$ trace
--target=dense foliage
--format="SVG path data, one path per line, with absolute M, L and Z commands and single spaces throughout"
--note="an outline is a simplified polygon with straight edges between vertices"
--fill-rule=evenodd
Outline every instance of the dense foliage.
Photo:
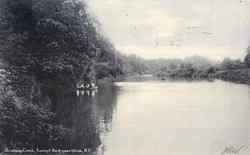
M 140 74 L 144 74 L 147 73 L 148 70 L 147 61 L 142 58 L 139 57 L 135 55 L 130 55 L 126 56 L 124 55 L 120 55 L 120 57 L 122 64 L 122 73 L 124 73 L 126 75 Z
M 2 76 L 4 81 L 0 86 L 3 93 L 0 94 L 0 147 L 3 140 L 8 147 L 21 147 L 25 146 L 34 147 L 45 147 L 51 144 L 55 141 L 59 141 L 63 142 L 69 133 L 68 129 L 58 125 L 59 123 L 54 116 L 55 107 L 59 104 L 58 98 L 65 96 L 57 90 L 63 90 L 74 91 L 77 84 L 82 81 L 90 81 L 98 78 L 111 77 L 116 76 L 116 72 L 120 70 L 116 64 L 115 55 L 116 51 L 111 43 L 105 37 L 101 35 L 98 21 L 91 17 L 87 11 L 87 7 L 84 1 L 78 0 L 17 0 L 13 1 L 7 0 L 0 0 L 0 58 L 4 68 Z M 40 146 L 36 146 L 41 138 L 44 143 L 39 142 Z
M 239 75 L 238 78 L 241 81 L 248 81 L 248 71 L 246 71 L 249 67 L 250 53 L 248 47 L 246 56 L 244 61 L 238 59 L 224 58 L 224 60 L 220 62 L 216 62 L 200 56 L 196 56 L 188 57 L 184 59 L 162 59 L 146 60 L 142 58 L 138 57 L 134 55 L 126 56 L 121 56 L 122 64 L 122 70 L 125 75 L 146 74 L 152 74 L 159 77 L 165 79 L 165 77 L 176 78 L 184 78 L 201 79 L 199 78 L 205 79 L 216 78 L 227 79 L 233 81 L 237 81 L 237 76 L 232 78 L 233 75 L 227 72 L 234 71 L 231 73 L 242 71 L 240 75 L 242 75 L 240 79 Z
M 221 70 L 226 70 L 241 69 L 246 67 L 246 65 L 239 59 L 233 60 L 229 58 L 224 58 L 224 59 L 220 65 L 219 68 Z
M 7 0 L 2 2 L 2 8 L 3 16 L 1 27 L 5 28 L 5 33 L 1 33 L 1 37 L 7 39 L 1 39 L 2 45 L 6 45 L 0 51 L 5 61 L 12 76 L 11 82 L 18 83 L 25 81 L 35 81 L 40 83 L 51 84 L 58 86 L 74 87 L 79 80 L 95 80 L 95 75 L 94 66 L 99 60 L 109 63 L 109 61 L 113 59 L 113 53 L 112 45 L 101 36 L 97 31 L 94 20 L 88 15 L 85 4 L 80 1 L 75 0 L 71 1 L 61 0 L 56 0 L 52 1 L 48 0 L 25 0 L 9 1 Z
M 216 72 L 215 77 L 226 81 L 230 81 L 239 83 L 250 84 L 250 49 L 248 46 L 247 51 L 246 49 L 247 54 L 244 59 L 244 61 L 238 60 L 240 59 L 234 60 L 233 60 L 229 58 L 225 58 L 221 64 L 217 66 L 218 70 L 218 72 Z
M 131 56 L 123 56 L 121 57 L 123 64 L 121 68 L 122 68 L 123 73 L 130 75 L 137 74 L 152 74 L 156 76 L 163 77 L 170 77 L 179 78 L 177 77 L 186 78 L 206 78 L 208 77 L 210 73 L 214 73 L 215 71 L 215 63 L 205 58 L 198 56 L 189 57 L 184 59 L 164 59 L 146 60 L 142 58 L 138 57 L 134 55 L 129 55 Z
M 246 66 L 250 68 L 250 45 L 247 49 L 247 54 L 244 60 L 244 62 L 246 65 Z

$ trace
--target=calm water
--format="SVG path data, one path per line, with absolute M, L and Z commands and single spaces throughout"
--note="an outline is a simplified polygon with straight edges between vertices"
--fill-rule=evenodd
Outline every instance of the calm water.
M 217 155 L 221 154 L 225 147 L 231 145 L 237 148 L 242 145 L 250 145 L 250 90 L 249 86 L 219 81 L 211 82 L 166 81 L 147 81 L 145 82 L 124 82 L 116 83 L 115 86 L 107 86 L 102 88 L 94 95 L 85 95 L 73 98 L 65 96 L 57 110 L 57 114 L 62 123 L 73 130 L 74 134 L 70 139 L 70 145 L 76 148 L 90 148 L 93 152 L 89 155 Z M 241 155 L 250 153 L 246 150 L 242 150 Z

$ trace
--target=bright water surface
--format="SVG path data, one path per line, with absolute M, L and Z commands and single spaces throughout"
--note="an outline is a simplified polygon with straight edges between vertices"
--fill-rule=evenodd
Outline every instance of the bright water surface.
M 76 98 L 76 101 L 69 100 L 68 102 L 75 102 L 74 107 L 58 109 L 58 117 L 66 116 L 65 123 L 75 131 L 75 135 L 71 137 L 72 145 L 76 145 L 88 147 L 95 147 L 99 150 L 90 155 L 190 155 L 220 155 L 226 146 L 232 146 L 236 148 L 241 146 L 250 144 L 250 86 L 219 81 L 210 82 L 206 81 L 191 82 L 189 81 L 145 81 L 143 82 L 123 82 L 115 83 L 115 86 L 107 86 L 102 88 L 93 96 L 81 96 Z M 243 155 L 249 154 L 249 150 L 244 149 L 239 153 Z M 67 109 L 70 109 L 67 114 Z

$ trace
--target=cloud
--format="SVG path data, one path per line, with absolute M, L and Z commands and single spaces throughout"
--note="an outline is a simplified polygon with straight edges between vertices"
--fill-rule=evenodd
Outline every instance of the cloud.
M 241 58 L 244 54 L 244 50 L 250 43 L 250 4 L 242 4 L 237 0 L 188 0 L 186 1 L 180 0 L 108 0 L 103 1 L 97 0 L 89 0 L 88 2 L 91 12 L 96 15 L 102 25 L 103 30 L 105 33 L 112 41 L 118 49 L 125 53 L 132 53 L 146 58 L 165 57 L 183 57 L 195 54 L 216 59 L 222 59 L 227 56 L 234 58 Z M 171 46 L 178 43 L 178 47 Z

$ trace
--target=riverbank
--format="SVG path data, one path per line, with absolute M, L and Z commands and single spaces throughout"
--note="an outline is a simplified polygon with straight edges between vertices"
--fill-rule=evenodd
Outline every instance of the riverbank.
M 250 70 L 249 68 L 247 69 L 237 69 L 233 70 L 217 71 L 213 76 L 217 79 L 238 83 L 246 84 L 250 85 Z
M 183 74 L 182 72 L 178 72 L 174 74 L 157 74 L 153 76 L 155 76 L 159 78 L 164 80 L 169 79 L 181 79 L 200 80 L 207 80 L 220 79 L 220 80 L 232 82 L 237 83 L 246 84 L 250 85 L 250 68 L 245 68 L 243 69 L 238 69 L 226 70 L 222 70 L 210 72 L 202 72 L 190 74 Z

